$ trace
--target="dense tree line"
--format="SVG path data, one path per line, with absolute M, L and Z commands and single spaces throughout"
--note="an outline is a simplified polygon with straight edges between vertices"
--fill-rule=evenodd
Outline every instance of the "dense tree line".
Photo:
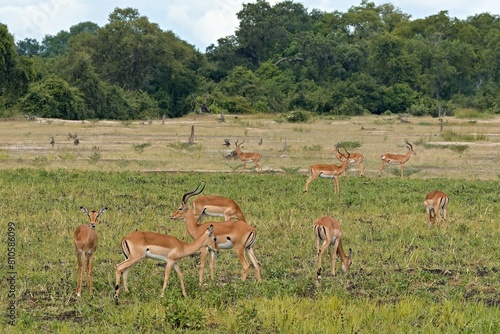
M 415 20 L 389 3 L 378 6 L 365 0 L 345 12 L 324 12 L 314 9 L 310 11 L 298 2 L 285 1 L 272 5 L 263 0 L 245 4 L 237 14 L 239 26 L 233 35 L 222 37 L 202 53 L 170 31 L 163 31 L 134 8 L 114 9 L 103 28 L 92 22 L 83 22 L 53 36 L 47 34 L 41 42 L 29 38 L 15 43 L 6 26 L 0 23 L 0 116 L 11 116 L 19 113 L 68 119 L 138 119 L 181 116 L 207 105 L 212 112 L 243 113 L 261 112 L 278 113 L 305 110 L 320 114 L 351 115 L 393 113 L 409 113 L 414 115 L 437 114 L 441 109 L 451 113 L 457 108 L 473 108 L 483 112 L 500 113 L 500 19 L 498 15 L 483 13 L 461 20 L 449 17 L 446 11 Z

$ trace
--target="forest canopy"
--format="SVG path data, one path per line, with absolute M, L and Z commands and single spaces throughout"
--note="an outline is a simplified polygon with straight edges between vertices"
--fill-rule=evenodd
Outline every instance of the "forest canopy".
M 388 113 L 436 116 L 440 113 L 452 114 L 457 108 L 470 108 L 486 113 L 500 113 L 500 17 L 485 12 L 462 20 L 449 17 L 447 10 L 416 20 L 390 3 L 378 6 L 366 0 L 344 12 L 308 11 L 300 2 L 284 1 L 272 5 L 264 0 L 243 4 L 237 15 L 240 24 L 233 35 L 221 37 L 202 53 L 171 31 L 165 31 L 133 8 L 116 8 L 109 16 L 107 24 L 101 27 L 92 22 L 82 22 L 54 35 L 46 35 L 41 42 L 30 38 L 15 42 L 6 25 L 0 23 L 0 117 L 23 115 L 77 120 L 90 119 L 110 119 L 125 120 L 183 116 L 191 112 L 203 112 L 240 114 L 253 113 L 289 113 L 302 110 L 321 115 L 355 115 Z

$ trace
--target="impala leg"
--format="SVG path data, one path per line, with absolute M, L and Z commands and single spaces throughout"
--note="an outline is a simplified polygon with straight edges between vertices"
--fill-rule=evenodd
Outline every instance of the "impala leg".
M 215 252 L 211 251 L 209 251 L 210 258 L 209 261 L 209 265 L 211 280 L 214 280 L 214 266 Z
M 203 277 L 203 273 L 206 260 L 207 254 L 208 251 L 206 247 L 202 247 L 201 252 L 201 256 L 199 274 L 199 283 L 200 287 L 202 285 Z
M 426 206 L 426 211 L 428 219 L 428 225 L 430 229 L 432 226 L 432 215 L 431 208 L 428 206 Z
M 320 280 L 321 280 L 322 265 L 322 256 L 324 252 L 329 246 L 329 244 L 327 240 L 324 240 L 322 245 L 319 249 L 318 254 L 318 262 L 317 279 Z
M 443 208 L 443 217 L 444 221 L 447 221 L 447 217 L 446 219 L 447 213 L 447 207 L 446 204 Z
M 401 176 L 403 179 L 404 175 L 404 164 L 401 164 Z
M 77 258 L 78 262 L 77 284 L 77 294 L 78 298 L 81 294 L 82 284 L 82 273 L 83 269 L 82 262 L 82 253 L 77 250 L 76 253 Z
M 386 160 L 382 160 L 382 164 L 379 170 L 379 178 L 381 175 L 381 173 L 385 166 L 387 162 Z
M 239 248 L 234 247 L 234 249 L 240 261 L 243 268 L 242 277 L 242 281 L 246 281 L 249 269 L 250 266 L 249 266 L 248 262 L 245 257 L 245 252 L 243 247 L 237 247 Z
M 256 275 L 258 282 L 261 282 L 260 265 L 260 264 L 255 256 L 254 252 L 252 247 L 248 247 L 246 251 L 256 271 Z
M 88 277 L 88 282 L 91 295 L 93 291 L 93 263 L 95 252 L 91 253 L 88 262 L 88 269 L 87 273 Z
M 128 291 L 127 278 L 130 271 L 136 263 L 140 262 L 144 257 L 136 258 L 138 259 L 133 260 L 129 257 L 130 258 L 116 265 L 115 276 L 116 280 L 115 281 L 115 298 L 118 298 L 119 292 L 120 277 L 123 276 L 123 283 L 124 289 L 127 293 Z
M 339 185 L 339 177 L 338 175 L 334 175 L 334 181 L 335 193 L 339 193 L 340 192 Z
M 359 159 L 357 163 L 360 170 L 360 176 L 363 176 L 364 174 L 364 167 L 361 161 L 360 162 Z
M 181 286 L 182 293 L 183 297 L 186 297 L 187 295 L 184 284 L 183 280 L 183 276 L 181 271 L 178 265 L 178 263 L 175 263 L 174 266 L 174 268 L 179 278 Z
M 311 182 L 315 179 L 317 178 L 317 176 L 311 175 L 306 181 L 306 182 L 304 186 L 304 190 L 303 192 L 307 193 L 308 191 L 308 187 Z
M 243 170 L 241 171 L 245 172 L 246 170 L 246 162 L 243 162 Z
M 172 268 L 176 265 L 175 261 L 172 260 L 167 262 L 165 270 L 164 284 L 163 285 L 161 295 L 162 299 L 164 296 L 164 292 L 168 283 L 170 275 Z M 181 281 L 181 285 L 183 292 L 183 296 L 185 292 L 182 281 L 182 275 L 179 276 L 179 277 Z M 177 271 L 178 267 L 176 270 Z

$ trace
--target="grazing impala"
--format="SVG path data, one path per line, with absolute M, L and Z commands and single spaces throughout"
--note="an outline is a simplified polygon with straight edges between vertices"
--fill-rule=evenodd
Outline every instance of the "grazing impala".
M 365 169 L 362 163 L 364 160 L 364 156 L 360 153 L 356 153 L 356 152 L 350 154 L 349 161 L 350 164 L 355 163 L 357 164 L 360 170 L 360 176 L 363 176 L 364 174 Z M 342 143 L 337 143 L 335 146 L 334 150 L 334 154 L 335 154 L 338 160 L 342 162 L 343 156 L 339 149 L 339 145 Z
M 258 172 L 262 172 L 262 166 L 260 165 L 261 155 L 261 154 L 253 152 L 243 153 L 242 154 L 241 148 L 244 146 L 240 146 L 246 141 L 244 140 L 239 145 L 238 143 L 238 139 L 235 144 L 236 148 L 235 150 L 238 157 L 243 163 L 243 172 L 247 171 L 246 170 L 246 163 L 249 162 L 253 162 L 257 167 Z
M 177 263 L 183 258 L 195 253 L 201 248 L 208 248 L 214 252 L 218 252 L 217 243 L 213 233 L 214 229 L 212 224 L 192 243 L 185 243 L 172 236 L 151 232 L 136 231 L 129 234 L 123 238 L 121 244 L 122 250 L 126 260 L 116 265 L 116 273 L 115 298 L 118 299 L 119 291 L 120 278 L 123 274 L 123 283 L 125 291 L 128 292 L 127 281 L 128 274 L 134 265 L 146 258 L 151 258 L 155 260 L 166 262 L 164 281 L 161 297 L 163 297 L 173 267 L 179 278 L 183 297 L 187 296 L 184 285 L 183 276 Z
M 382 165 L 379 170 L 379 178 L 381 175 L 381 173 L 387 163 L 392 164 L 400 164 L 401 168 L 401 177 L 403 177 L 404 171 L 404 165 L 410 158 L 412 154 L 416 156 L 416 152 L 413 150 L 413 146 L 406 140 L 405 141 L 406 147 L 408 151 L 405 155 L 399 154 L 392 154 L 388 153 L 381 155 Z
M 190 197 L 200 194 L 203 190 L 205 185 L 200 189 L 200 184 L 196 189 L 183 195 L 181 207 L 171 213 L 170 219 L 181 219 L 185 221 L 186 227 L 189 234 L 194 238 L 198 238 L 206 229 L 209 224 L 213 224 L 214 228 L 214 234 L 217 239 L 217 244 L 220 249 L 228 249 L 233 248 L 237 255 L 243 268 L 242 281 L 246 280 L 250 267 L 246 259 L 247 254 L 256 271 L 257 281 L 261 281 L 259 262 L 255 256 L 252 248 L 256 238 L 256 233 L 255 228 L 243 221 L 233 221 L 215 222 L 200 224 L 197 223 L 193 210 L 188 206 L 187 202 Z M 208 251 L 207 249 L 201 249 L 201 258 L 199 274 L 199 283 L 202 284 L 203 278 L 203 272 Z M 210 252 L 210 270 L 211 278 L 214 279 L 214 253 Z
M 331 259 L 331 272 L 334 277 L 336 275 L 335 268 L 336 255 L 338 254 L 342 263 L 342 270 L 347 273 L 352 262 L 351 259 L 352 250 L 350 248 L 347 256 L 345 253 L 342 246 L 342 232 L 340 222 L 333 218 L 328 216 L 317 218 L 313 225 L 313 229 L 316 241 L 316 245 L 318 260 L 317 279 L 321 281 L 322 265 L 322 255 L 327 248 Z M 331 245 L 334 249 L 334 250 L 332 255 Z
M 339 182 L 338 177 L 344 172 L 349 164 L 349 159 L 350 155 L 346 149 L 347 156 L 343 155 L 341 157 L 342 162 L 340 166 L 333 164 L 316 164 L 309 167 L 310 177 L 306 181 L 304 188 L 304 193 L 308 192 L 308 187 L 310 183 L 314 180 L 319 177 L 324 178 L 334 178 L 334 185 L 335 193 L 340 193 Z
M 431 228 L 436 222 L 436 216 L 439 223 L 441 221 L 446 221 L 447 207 L 449 200 L 448 196 L 444 192 L 440 191 L 432 191 L 426 195 L 424 202 L 424 206 L 425 206 L 428 219 L 428 224 Z M 441 209 L 443 212 L 443 219 L 440 213 Z
M 74 233 L 74 242 L 78 264 L 77 292 L 77 296 L 80 297 L 84 278 L 86 275 L 86 279 L 91 295 L 93 290 L 92 286 L 93 284 L 93 274 L 92 272 L 94 255 L 98 244 L 98 238 L 95 229 L 98 217 L 108 209 L 104 208 L 98 211 L 88 211 L 87 208 L 83 206 L 79 208 L 89 217 L 89 224 L 78 226 Z

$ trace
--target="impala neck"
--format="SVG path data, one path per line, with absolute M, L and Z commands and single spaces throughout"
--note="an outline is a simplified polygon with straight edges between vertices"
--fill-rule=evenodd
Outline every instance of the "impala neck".
M 195 217 L 194 212 L 191 208 L 186 205 L 186 210 L 188 210 L 185 217 L 184 218 L 186 225 L 187 230 L 190 235 L 194 238 L 196 238 L 199 225 L 198 224 Z
M 403 156 L 402 161 L 403 162 L 405 162 L 409 160 L 412 154 L 412 151 L 410 150 Z
M 345 272 L 347 272 L 349 269 L 349 262 L 350 260 L 345 253 L 342 246 L 342 242 L 340 241 L 338 246 L 337 251 L 338 254 L 341 259 L 342 263 L 342 267 Z
M 197 252 L 200 248 L 204 246 L 208 238 L 206 234 L 204 234 L 203 237 L 197 238 L 194 242 L 190 243 L 188 243 L 182 242 L 185 256 L 188 256 L 193 254 Z

